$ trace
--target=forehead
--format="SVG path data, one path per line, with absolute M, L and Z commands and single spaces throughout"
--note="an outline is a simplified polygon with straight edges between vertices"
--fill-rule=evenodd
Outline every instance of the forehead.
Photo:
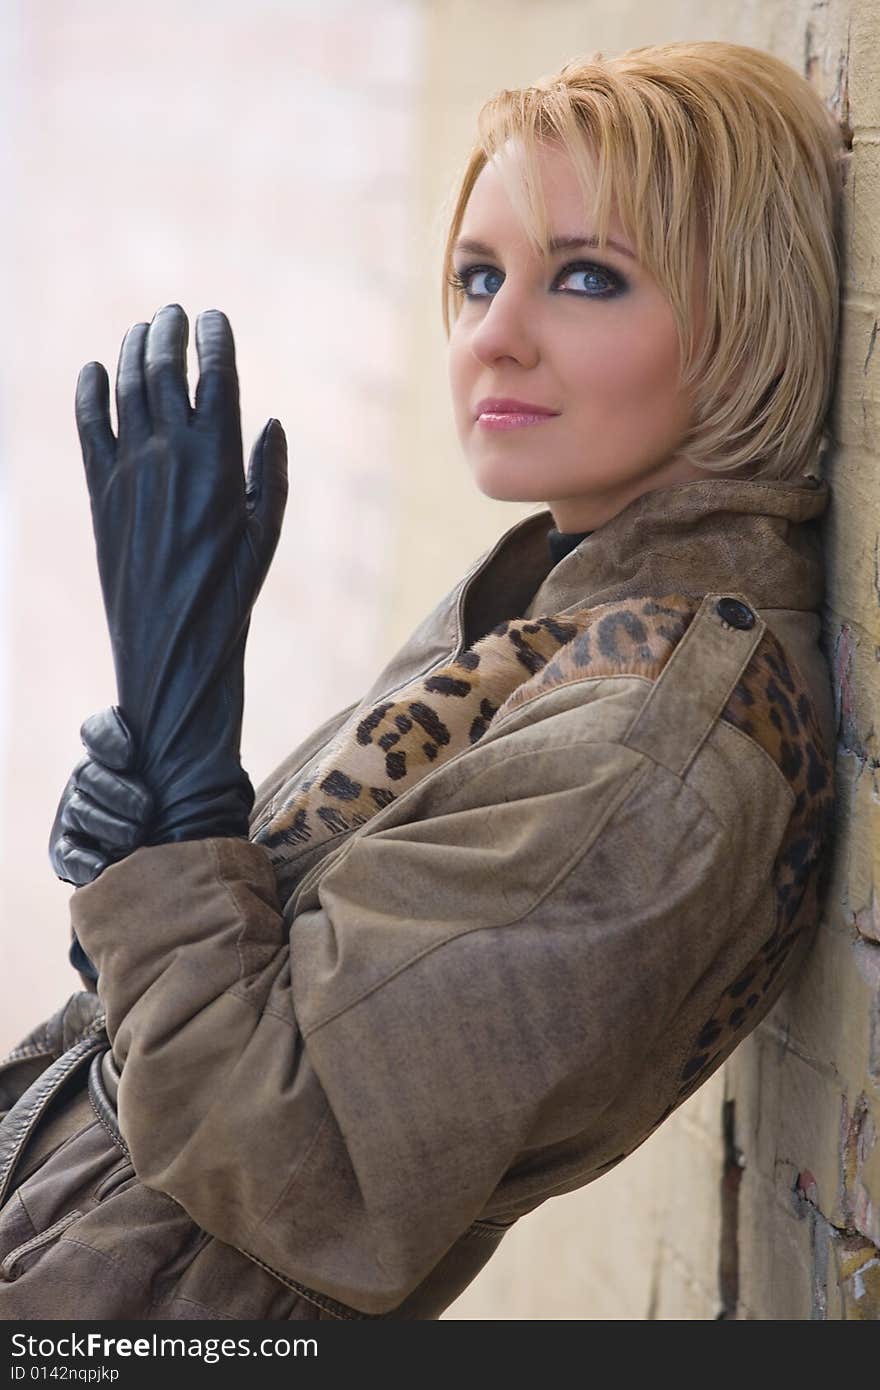
M 479 235 L 487 223 L 497 224 L 512 235 L 526 235 L 528 226 L 537 224 L 533 211 L 535 202 L 543 199 L 549 234 L 570 235 L 590 230 L 591 215 L 596 196 L 597 168 L 595 157 L 587 147 L 583 149 L 582 170 L 578 170 L 568 150 L 559 143 L 540 142 L 534 146 L 534 164 L 529 171 L 521 142 L 510 139 L 486 162 L 476 179 L 463 213 L 461 235 Z M 612 200 L 609 233 L 623 232 Z M 539 187 L 530 189 L 527 181 L 530 172 Z

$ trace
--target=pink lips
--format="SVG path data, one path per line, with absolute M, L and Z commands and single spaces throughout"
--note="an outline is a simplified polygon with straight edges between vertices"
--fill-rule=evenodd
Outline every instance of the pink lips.
M 481 400 L 476 407 L 476 421 L 481 427 L 494 430 L 513 429 L 542 422 L 555 416 L 558 412 L 542 406 L 512 398 L 501 398 L 489 397 Z

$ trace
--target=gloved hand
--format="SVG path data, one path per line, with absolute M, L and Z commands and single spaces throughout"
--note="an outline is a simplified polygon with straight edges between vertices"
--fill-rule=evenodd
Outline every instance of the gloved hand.
M 146 840 L 152 809 L 152 797 L 148 789 L 131 771 L 136 762 L 135 742 L 118 707 L 113 706 L 88 717 L 79 732 L 87 753 L 75 767 L 61 797 L 49 839 L 49 859 L 59 879 L 78 887 L 93 881 L 111 863 L 123 858 Z M 96 982 L 98 973 L 74 934 L 69 954 L 70 964 L 86 977 Z
M 80 728 L 80 736 L 87 752 L 75 767 L 61 795 L 49 839 L 49 858 L 57 877 L 78 887 L 93 881 L 111 863 L 121 859 L 146 841 L 154 801 L 148 788 L 133 772 L 136 762 L 135 742 L 119 708 L 112 706 L 88 717 Z
M 288 492 L 286 440 L 278 420 L 270 420 L 254 446 L 244 480 L 238 390 L 232 331 L 224 314 L 212 309 L 196 320 L 196 343 L 200 372 L 194 408 L 190 405 L 186 377 L 187 318 L 178 304 L 160 308 L 150 325 L 134 324 L 122 342 L 116 384 L 118 439 L 110 428 L 108 375 L 101 363 L 91 362 L 81 370 L 76 391 L 76 418 L 89 489 L 99 571 L 112 648 L 120 709 L 138 751 L 135 772 L 154 800 L 146 844 L 219 835 L 247 835 L 255 791 L 240 762 L 244 653 L 251 612 L 277 545 Z M 76 869 L 73 859 L 62 849 L 58 863 Z

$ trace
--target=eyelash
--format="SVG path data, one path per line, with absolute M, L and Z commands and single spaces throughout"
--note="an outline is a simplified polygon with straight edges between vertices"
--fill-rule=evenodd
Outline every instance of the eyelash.
M 627 288 L 626 280 L 610 268 L 594 262 L 582 261 L 568 264 L 560 270 L 557 280 L 563 279 L 575 271 L 597 271 L 607 278 L 612 287 L 610 291 L 599 294 L 588 294 L 582 291 L 567 291 L 563 293 L 573 293 L 579 297 L 601 299 L 616 297 Z M 496 267 L 484 265 L 463 266 L 460 271 L 453 270 L 446 278 L 453 289 L 463 294 L 466 299 L 472 302 L 477 302 L 492 296 L 473 294 L 468 289 L 469 277 L 479 272 L 494 271 Z

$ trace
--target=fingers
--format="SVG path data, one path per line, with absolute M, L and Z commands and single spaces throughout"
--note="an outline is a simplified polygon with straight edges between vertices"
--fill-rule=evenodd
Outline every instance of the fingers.
M 127 332 L 123 340 L 117 366 L 116 389 L 117 414 L 120 440 L 126 439 L 132 442 L 139 442 L 148 437 L 151 429 L 150 418 L 145 386 L 143 364 L 144 348 L 148 327 L 146 323 L 140 322 L 133 325 Z
M 60 828 L 64 831 L 87 837 L 103 848 L 128 852 L 143 840 L 153 808 L 153 799 L 145 785 L 136 779 L 119 774 L 90 758 L 85 758 L 73 772 L 73 787 L 65 799 L 60 818 Z
M 75 396 L 75 417 L 89 489 L 98 487 L 115 459 L 116 441 L 111 428 L 109 405 L 109 382 L 106 370 L 100 362 L 89 362 L 81 370 L 78 377 Z
M 186 375 L 186 354 L 188 338 L 188 320 L 181 306 L 172 304 L 159 308 L 146 332 L 144 346 L 143 367 L 146 387 L 146 395 L 153 427 L 187 425 L 192 413 L 189 398 Z
M 62 835 L 53 845 L 50 852 L 50 860 L 53 869 L 58 878 L 78 888 L 94 881 L 112 861 L 93 847 L 79 842 L 69 835 Z
M 221 310 L 207 310 L 197 316 L 195 328 L 195 335 L 199 372 L 195 401 L 196 414 L 203 423 L 223 429 L 236 428 L 240 434 L 239 411 L 239 390 L 232 330 L 226 315 Z
M 116 397 L 120 437 L 124 435 L 136 443 L 145 438 L 157 427 L 189 424 L 193 415 L 187 381 L 186 358 L 189 324 L 182 306 L 172 303 L 159 309 L 150 324 L 134 323 L 123 339 L 117 370 Z M 226 315 L 218 310 L 209 310 L 197 316 L 195 333 L 199 367 L 195 410 L 203 424 L 225 430 L 236 430 L 240 445 L 239 392 L 232 330 Z M 106 373 L 96 362 L 83 369 L 77 393 L 77 417 L 92 434 L 99 433 L 105 448 L 111 441 Z
M 145 842 L 154 810 L 153 796 L 144 783 L 132 776 L 124 776 L 87 755 L 80 760 L 67 782 L 58 807 L 49 840 L 49 858 L 56 875 L 62 880 L 78 886 L 91 882 L 111 863 L 124 857 Z M 124 736 L 128 731 L 116 706 L 86 720 L 83 728 L 106 741 L 113 716 L 118 714 L 120 721 L 111 738 L 111 752 L 127 741 Z
M 118 772 L 125 772 L 133 769 L 136 761 L 135 739 L 124 717 L 122 710 L 117 706 L 111 706 L 87 717 L 80 729 L 80 738 L 90 754 L 106 767 Z
M 112 852 L 90 842 L 81 840 L 75 834 L 66 832 L 63 825 L 64 814 L 69 800 L 75 789 L 76 768 L 64 789 L 49 836 L 49 859 L 53 870 L 60 880 L 79 886 L 94 881 L 112 859 Z
M 278 420 L 270 419 L 258 438 L 252 450 L 247 473 L 246 500 L 248 513 L 258 521 L 261 540 L 261 551 L 268 566 L 279 538 L 289 490 L 287 444 L 285 432 Z

